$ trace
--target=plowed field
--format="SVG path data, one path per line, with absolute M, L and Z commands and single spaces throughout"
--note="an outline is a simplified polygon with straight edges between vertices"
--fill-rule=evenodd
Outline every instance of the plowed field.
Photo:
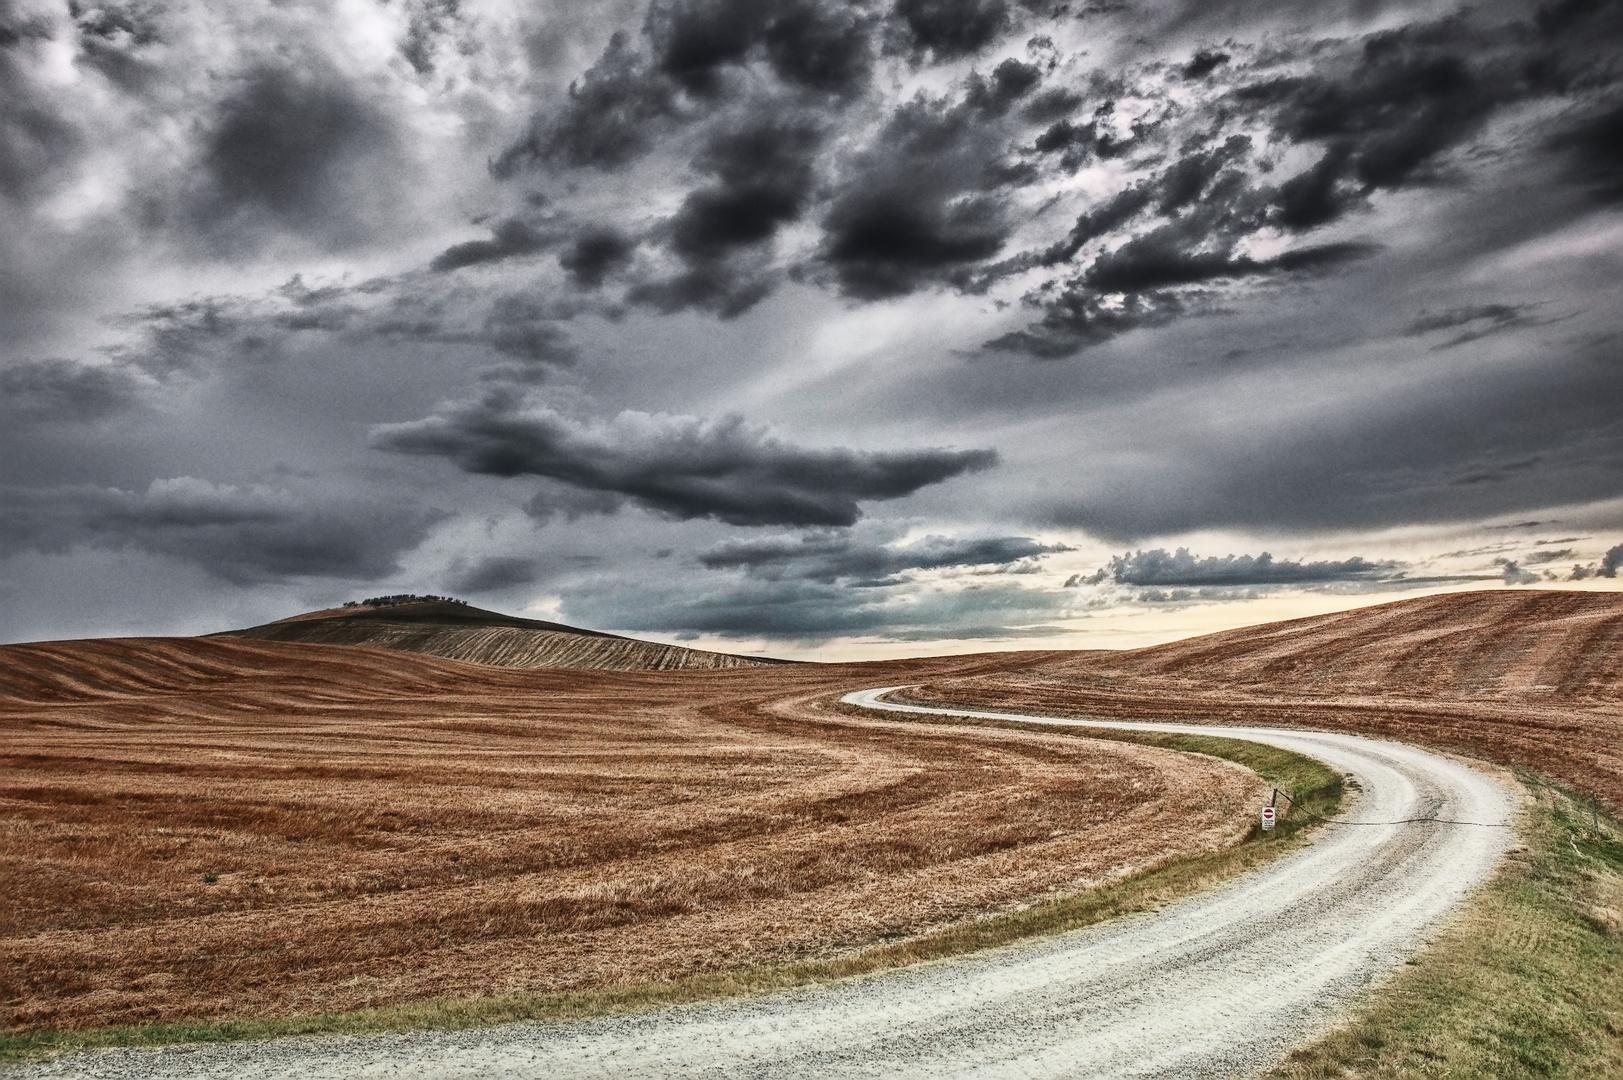
M 1035 652 L 862 665 L 785 665 L 654 673 L 500 668 L 376 648 L 219 638 L 73 642 L 0 647 L 0 995 L 8 1028 L 67 1027 L 170 1018 L 311 1013 L 445 996 L 610 986 L 774 961 L 833 956 L 1234 842 L 1248 826 L 1258 781 L 1223 763 L 1119 743 L 994 728 L 891 722 L 819 706 L 846 689 L 911 683 L 920 699 L 1058 715 L 1309 727 L 1370 733 L 1526 766 L 1623 807 L 1623 596 L 1519 591 L 1433 597 L 1221 634 L 1128 653 Z
M 784 662 L 644 641 L 535 620 L 507 616 L 456 602 L 428 601 L 324 610 L 217 636 L 330 645 L 356 645 L 407 651 L 499 667 L 634 671 L 708 670 L 753 667 Z
M 791 958 L 832 956 L 1003 906 L 1115 879 L 1169 859 L 1234 843 L 1248 827 L 1260 782 L 1234 765 L 1137 746 L 1037 733 L 870 720 L 816 707 L 816 700 L 851 687 L 980 670 L 1001 658 L 824 667 L 808 665 L 654 674 L 499 669 L 368 648 L 223 639 L 72 642 L 0 648 L 0 882 L 0 995 L 8 1028 L 69 1027 L 176 1018 L 313 1013 L 426 998 L 613 985 Z
M 1517 590 L 1441 595 L 1215 634 L 1136 651 L 1030 653 L 1007 657 L 1005 670 L 937 678 L 913 699 L 1057 715 L 1310 727 L 1373 734 L 1517 764 L 1599 796 L 1614 811 L 1623 810 L 1623 594 Z

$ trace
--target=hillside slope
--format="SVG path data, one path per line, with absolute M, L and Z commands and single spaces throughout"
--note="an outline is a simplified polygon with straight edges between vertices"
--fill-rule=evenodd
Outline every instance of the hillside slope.
M 1059 652 L 1027 657 L 1016 669 L 934 680 L 913 693 L 915 700 L 1061 715 L 1294 726 L 1353 731 L 1409 741 L 1522 766 L 1598 796 L 1615 809 L 1623 809 L 1623 593 L 1503 590 L 1466 592 L 1417 598 L 1322 616 L 1248 627 L 1132 651 Z
M 638 640 L 536 620 L 517 618 L 455 602 L 433 600 L 384 606 L 329 609 L 215 636 L 315 644 L 363 646 L 413 652 L 498 667 L 521 668 L 556 668 L 625 671 L 711 670 L 785 663 L 779 660 L 738 656 Z
M 1412 599 L 1320 616 L 1237 629 L 1124 653 L 1083 653 L 1046 663 L 1049 672 L 1198 683 L 1204 687 L 1255 688 L 1275 693 L 1350 694 L 1473 700 L 1483 698 L 1604 703 L 1623 700 L 1623 592 L 1473 591 Z

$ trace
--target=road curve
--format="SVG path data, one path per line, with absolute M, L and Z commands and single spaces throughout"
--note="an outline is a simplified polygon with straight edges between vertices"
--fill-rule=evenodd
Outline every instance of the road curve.
M 855 1077 L 1223 1077 L 1255 1073 L 1321 1028 L 1363 987 L 1402 963 L 1436 922 L 1490 872 L 1511 842 L 1512 795 L 1504 786 L 1464 765 L 1411 746 L 1342 734 L 1225 726 L 1220 733 L 1309 755 L 1353 777 L 1360 789 L 1343 814 L 1347 820 L 1378 823 L 1427 816 L 1481 824 L 1330 824 L 1300 851 L 1218 889 L 1145 913 L 1053 938 L 801 991 L 573 1024 L 520 1024 L 466 1031 L 309 1038 L 221 1046 L 90 1052 L 18 1070 L 38 1077 L 371 1077 L 420 1078 Z M 892 687 L 850 693 L 842 700 L 871 708 L 1078 726 L 1212 734 L 1213 728 L 1194 725 L 1067 720 L 901 705 L 880 700 Z

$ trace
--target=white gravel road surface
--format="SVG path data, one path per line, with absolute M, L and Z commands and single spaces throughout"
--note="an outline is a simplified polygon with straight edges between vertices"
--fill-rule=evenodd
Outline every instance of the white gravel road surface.
M 1504 786 L 1467 766 L 1408 745 L 1333 733 L 1227 727 L 1220 732 L 1309 755 L 1353 777 L 1361 791 L 1346 802 L 1345 818 L 1372 824 L 1429 816 L 1478 825 L 1429 823 L 1328 825 L 1303 850 L 1216 890 L 1145 913 L 1042 941 L 801 991 L 575 1024 L 520 1024 L 458 1032 L 305 1038 L 220 1046 L 90 1052 L 4 1072 L 29 1077 L 501 1078 L 1046 1077 L 1223 1077 L 1254 1074 L 1324 1027 L 1366 986 L 1405 962 L 1436 923 L 1491 871 L 1511 842 L 1512 795 Z M 1010 714 L 904 706 L 880 701 L 884 688 L 853 693 L 845 701 L 876 708 L 1010 719 Z M 1036 722 L 1212 735 L 1208 726 L 1018 718 Z

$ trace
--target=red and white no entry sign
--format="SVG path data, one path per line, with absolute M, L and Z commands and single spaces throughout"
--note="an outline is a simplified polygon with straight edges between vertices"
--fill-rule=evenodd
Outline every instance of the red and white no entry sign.
M 1272 830 L 1275 824 L 1276 816 L 1276 808 L 1272 806 L 1262 808 L 1261 814 L 1261 826 L 1262 830 L 1267 831 Z

